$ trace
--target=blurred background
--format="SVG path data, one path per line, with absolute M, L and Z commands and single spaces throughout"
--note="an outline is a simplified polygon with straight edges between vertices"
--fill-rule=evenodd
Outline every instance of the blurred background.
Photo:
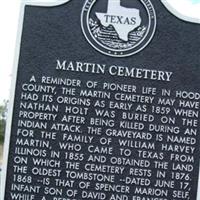
M 27 2 L 26 0 L 2 0 L 0 4 L 0 25 L 1 29 L 0 34 L 0 170 L 1 170 L 3 150 L 3 145 L 5 134 L 5 130 L 7 114 L 7 110 L 9 101 L 9 95 L 11 87 L 12 70 L 14 61 L 15 49 L 17 34 L 19 17 L 20 9 L 20 5 L 22 1 Z M 200 24 L 200 0 L 160 0 L 166 2 L 175 10 L 182 15 L 195 19 L 198 19 Z M 61 3 L 65 0 L 27 0 L 31 3 L 44 2 L 54 2 Z

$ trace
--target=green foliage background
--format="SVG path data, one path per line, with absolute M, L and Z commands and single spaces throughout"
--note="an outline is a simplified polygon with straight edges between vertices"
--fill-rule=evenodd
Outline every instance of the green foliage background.
M 0 143 L 1 145 L 4 141 L 5 132 L 6 122 L 7 110 L 7 106 L 8 102 L 7 101 L 3 101 L 5 102 L 1 105 L 0 106 Z

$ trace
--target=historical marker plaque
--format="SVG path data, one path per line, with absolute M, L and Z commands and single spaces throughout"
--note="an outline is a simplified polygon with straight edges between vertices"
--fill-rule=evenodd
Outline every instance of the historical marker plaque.
M 8 156 L 4 181 L 3 200 L 80 200 L 84 199 L 119 200 L 196 200 L 198 192 L 200 142 L 199 129 L 200 75 L 200 24 L 181 20 L 168 11 L 160 1 L 154 0 L 72 0 L 61 5 L 53 6 L 39 6 L 27 5 L 23 6 L 23 24 L 17 68 L 12 117 L 8 126 L 7 149 Z

